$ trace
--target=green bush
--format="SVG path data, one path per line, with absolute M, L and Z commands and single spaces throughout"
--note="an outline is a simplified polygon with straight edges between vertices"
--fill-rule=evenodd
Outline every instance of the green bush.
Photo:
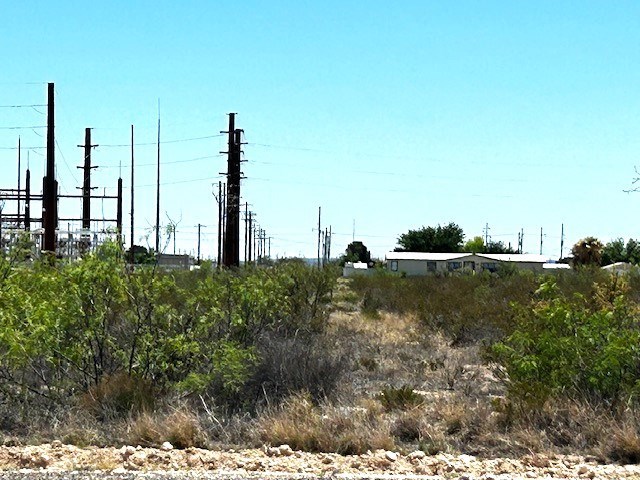
M 377 397 L 383 406 L 387 411 L 396 410 L 407 410 L 424 404 L 424 397 L 418 393 L 409 384 L 401 387 L 392 387 L 390 386 L 383 389 Z
M 164 272 L 145 265 L 128 272 L 117 243 L 108 243 L 79 261 L 1 262 L 0 317 L 0 403 L 14 401 L 24 405 L 65 406 L 83 394 L 98 395 L 109 384 L 109 398 L 96 398 L 107 409 L 120 413 L 130 405 L 130 382 L 105 383 L 105 379 L 128 378 L 151 384 L 157 395 L 177 391 L 184 394 L 212 391 L 222 403 L 240 392 L 259 363 L 257 347 L 259 338 L 268 333 L 285 338 L 304 332 L 321 332 L 326 325 L 327 308 L 338 275 L 331 269 L 319 270 L 297 263 L 285 263 L 269 268 L 218 272 L 208 266 L 196 272 Z
M 506 338 L 492 347 L 492 358 L 503 366 L 507 374 L 509 393 L 512 399 L 524 402 L 533 406 L 541 406 L 549 397 L 567 395 L 580 399 L 601 400 L 612 404 L 636 396 L 640 390 L 640 332 L 637 317 L 637 307 L 626 299 L 627 286 L 622 280 L 610 276 L 604 283 L 593 284 L 593 296 L 586 298 L 578 293 L 567 297 L 554 281 L 548 281 L 541 284 L 534 301 L 528 306 L 514 306 L 517 320 L 515 330 Z
M 513 314 L 510 306 L 510 302 L 527 303 L 537 286 L 537 280 L 533 274 L 523 271 L 501 277 L 495 274 L 434 276 L 403 278 L 392 276 L 355 277 L 352 281 L 352 288 L 360 295 L 363 311 L 373 318 L 378 310 L 401 314 L 415 314 L 427 328 L 441 331 L 457 344 L 467 344 L 482 341 L 490 342 L 510 332 L 513 324 Z

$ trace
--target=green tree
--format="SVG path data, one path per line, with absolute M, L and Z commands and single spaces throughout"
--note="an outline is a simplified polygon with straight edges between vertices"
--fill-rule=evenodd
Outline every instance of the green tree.
M 145 246 L 135 245 L 133 246 L 134 258 L 134 264 L 151 264 L 155 262 L 155 256 L 153 252 L 148 250 Z M 130 255 L 131 249 L 126 249 L 124 258 L 128 261 L 130 260 Z
M 640 243 L 633 239 L 629 239 L 627 243 L 625 248 L 626 252 L 626 257 L 625 261 L 635 264 L 640 264 Z
M 370 252 L 364 244 L 360 241 L 354 241 L 348 245 L 344 255 L 342 256 L 341 263 L 343 265 L 347 262 L 358 262 L 369 263 L 371 260 L 371 256 Z
M 516 252 L 509 246 L 500 241 L 489 241 L 489 243 L 487 244 L 483 253 L 498 254 L 512 254 Z
M 443 253 L 450 252 L 461 252 L 464 236 L 463 230 L 456 224 L 452 222 L 444 226 L 430 227 L 423 227 L 417 230 L 409 230 L 407 233 L 400 235 L 397 241 L 400 246 L 395 251 L 427 252 L 439 252 Z
M 509 253 L 515 253 L 515 251 L 509 246 L 504 245 L 504 243 L 500 241 L 490 241 L 486 244 L 481 236 L 477 236 L 472 239 L 467 241 L 461 251 L 479 254 L 486 253 L 492 254 Z
M 602 265 L 607 265 L 612 264 L 618 262 L 624 262 L 628 261 L 628 257 L 627 252 L 623 238 L 619 238 L 609 242 L 603 247 L 602 254 Z
M 601 265 L 603 246 L 600 240 L 591 236 L 580 240 L 572 247 L 573 261 L 574 266 L 583 265 Z
M 464 252 L 477 253 L 483 253 L 485 249 L 484 241 L 481 236 L 476 236 L 469 240 L 464 244 L 463 250 Z

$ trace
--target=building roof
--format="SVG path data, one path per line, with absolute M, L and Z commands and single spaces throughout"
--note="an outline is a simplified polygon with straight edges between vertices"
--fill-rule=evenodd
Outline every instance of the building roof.
M 626 262 L 617 262 L 612 264 L 601 267 L 605 270 L 614 271 L 628 271 L 633 269 L 634 265 L 630 263 Z
M 385 255 L 387 260 L 410 260 L 433 261 L 446 261 L 465 258 L 472 256 L 480 257 L 495 261 L 506 262 L 531 263 L 548 263 L 549 259 L 543 255 L 531 254 L 475 254 L 467 252 L 449 253 L 419 252 L 389 252 Z
M 543 265 L 543 269 L 548 270 L 556 270 L 569 269 L 572 267 L 568 264 L 562 263 L 546 263 L 544 264 Z
M 476 255 L 498 261 L 507 262 L 514 262 L 537 263 L 549 263 L 549 258 L 543 255 L 533 254 L 478 254 Z
M 346 262 L 344 267 L 357 269 L 364 270 L 368 269 L 368 264 L 365 262 Z
M 461 258 L 470 255 L 469 253 L 444 253 L 422 252 L 389 252 L 385 255 L 387 260 L 412 260 L 445 261 Z

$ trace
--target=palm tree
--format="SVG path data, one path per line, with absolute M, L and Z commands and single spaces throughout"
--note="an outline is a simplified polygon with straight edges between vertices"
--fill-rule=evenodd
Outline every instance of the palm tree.
M 587 237 L 580 240 L 572 247 L 571 253 L 573 254 L 573 262 L 574 266 L 581 265 L 600 265 L 602 259 L 603 245 L 601 241 L 594 237 Z

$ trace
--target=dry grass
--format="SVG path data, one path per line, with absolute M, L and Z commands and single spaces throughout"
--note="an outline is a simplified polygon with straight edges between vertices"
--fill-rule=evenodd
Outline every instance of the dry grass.
M 617 427 L 616 430 L 610 433 L 611 440 L 606 452 L 609 457 L 615 460 L 625 463 L 640 463 L 640 436 L 637 423 L 633 420 L 628 420 Z
M 335 452 L 343 454 L 358 454 L 377 449 L 393 449 L 395 444 L 388 425 L 378 409 L 368 410 L 366 408 L 338 407 L 331 405 L 315 406 L 308 395 L 299 394 L 290 398 L 278 409 L 264 412 L 258 423 L 262 441 L 272 445 L 288 444 L 294 449 L 315 452 Z
M 129 422 L 127 434 L 127 439 L 129 444 L 148 446 L 160 446 L 163 442 L 168 441 L 176 448 L 205 447 L 207 443 L 207 438 L 198 417 L 194 414 L 184 409 L 177 409 L 167 415 L 143 412 Z
M 106 419 L 121 418 L 130 414 L 153 409 L 156 397 L 152 386 L 150 382 L 133 377 L 124 372 L 120 372 L 115 374 L 103 376 L 99 383 L 89 388 L 87 392 L 80 396 L 78 403 L 80 408 L 85 410 L 100 419 Z

